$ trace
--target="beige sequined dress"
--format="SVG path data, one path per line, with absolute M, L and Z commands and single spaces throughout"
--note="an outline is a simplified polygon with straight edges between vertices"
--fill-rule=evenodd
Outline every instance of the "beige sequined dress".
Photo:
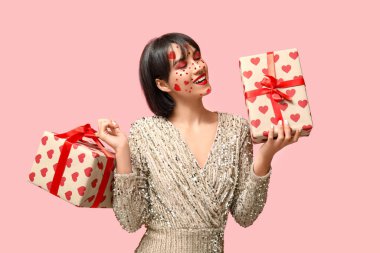
M 216 135 L 207 162 L 202 170 L 178 129 L 164 117 L 154 115 L 140 118 L 132 123 L 128 137 L 131 152 L 132 168 L 132 174 L 114 174 L 114 185 L 113 208 L 116 217 L 122 227 L 129 232 L 133 232 L 137 230 L 144 224 L 147 229 L 135 252 L 148 253 L 196 253 L 224 252 L 224 231 L 229 211 L 238 224 L 245 228 L 252 225 L 262 211 L 266 202 L 269 181 L 272 168 L 265 176 L 257 176 L 253 170 L 253 148 L 249 131 L 249 122 L 241 116 L 223 112 L 218 112 L 218 125 Z

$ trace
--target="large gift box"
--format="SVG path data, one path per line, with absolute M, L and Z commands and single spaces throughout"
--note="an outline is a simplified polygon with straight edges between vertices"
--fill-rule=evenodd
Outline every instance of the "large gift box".
M 112 190 L 113 170 L 116 164 L 115 158 L 115 154 L 103 145 L 95 135 L 95 131 L 88 123 L 65 133 L 59 134 L 53 132 L 45 131 L 41 139 L 29 176 L 29 181 L 35 185 L 72 204 L 79 207 L 104 208 L 108 208 L 112 207 Z
M 244 92 L 244 96 L 247 109 L 251 133 L 254 143 L 261 143 L 266 141 L 272 123 L 276 126 L 281 119 L 284 127 L 284 120 L 287 119 L 294 135 L 297 128 L 301 130 L 301 136 L 309 136 L 312 128 L 312 121 L 310 109 L 306 91 L 306 85 L 303 77 L 300 63 L 298 50 L 296 48 L 288 49 L 240 57 L 239 60 L 239 65 Z M 274 131 L 274 138 L 277 138 L 278 134 L 275 126 Z

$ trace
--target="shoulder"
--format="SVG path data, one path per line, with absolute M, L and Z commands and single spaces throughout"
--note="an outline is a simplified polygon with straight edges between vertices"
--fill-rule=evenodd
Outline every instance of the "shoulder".
M 137 120 L 132 121 L 131 126 L 131 130 L 134 129 L 138 128 L 142 128 L 148 125 L 154 124 L 154 122 L 157 122 L 158 118 L 158 116 L 154 115 L 152 116 L 145 116 L 135 119 Z
M 249 128 L 249 121 L 244 117 L 240 115 L 230 113 L 226 112 L 222 112 L 223 115 L 225 119 L 225 121 L 229 122 L 229 123 L 234 125 L 236 127 L 241 130 L 244 129 Z
M 135 119 L 130 125 L 130 134 L 138 134 L 142 136 L 145 135 L 152 134 L 153 132 L 157 133 L 157 127 L 159 127 L 164 121 L 163 117 L 155 115 L 151 115 L 153 116 L 145 116 Z

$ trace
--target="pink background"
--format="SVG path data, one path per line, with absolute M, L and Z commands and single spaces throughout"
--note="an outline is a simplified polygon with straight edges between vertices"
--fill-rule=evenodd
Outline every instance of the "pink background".
M 132 252 L 137 246 L 146 228 L 130 234 L 121 229 L 111 209 L 79 209 L 26 182 L 43 130 L 63 132 L 88 122 L 97 130 L 97 119 L 105 117 L 117 120 L 127 133 L 132 120 L 151 115 L 138 82 L 138 61 L 144 45 L 152 38 L 168 32 L 180 32 L 190 35 L 198 42 L 208 66 L 212 93 L 203 99 L 207 108 L 241 115 L 247 117 L 237 59 L 242 56 L 295 47 L 299 50 L 314 126 L 310 136 L 280 151 L 273 160 L 273 171 L 267 204 L 262 214 L 251 227 L 243 229 L 229 216 L 225 237 L 225 252 L 380 252 L 379 239 L 380 228 L 379 185 L 378 144 L 379 136 L 379 93 L 378 84 L 379 38 L 374 36 L 380 20 L 374 2 L 363 0 L 359 3 L 322 1 L 307 3 L 303 1 L 233 1 L 233 3 L 194 1 L 166 1 L 126 3 L 122 1 L 14 1 L 1 1 L 0 8 L 0 58 L 2 162 L 1 187 L 1 216 L 2 252 L 68 252 Z

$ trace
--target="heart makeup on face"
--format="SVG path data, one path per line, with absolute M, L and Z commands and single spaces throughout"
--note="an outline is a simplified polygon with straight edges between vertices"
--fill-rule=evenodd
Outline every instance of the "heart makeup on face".
M 194 82 L 202 73 L 197 71 L 200 69 L 204 69 L 205 74 L 207 72 L 206 63 L 200 58 L 200 53 L 193 48 L 187 44 L 188 54 L 189 56 L 185 59 L 181 59 L 181 52 L 178 46 L 173 46 L 173 50 L 168 52 L 168 59 L 171 63 L 171 71 L 169 79 L 175 80 L 173 87 L 174 91 L 178 92 L 182 92 L 191 93 L 195 91 L 194 86 L 201 88 L 205 87 L 205 89 L 198 93 L 204 95 L 211 93 L 211 90 L 209 86 L 206 87 L 202 85 L 196 84 Z M 193 60 L 188 60 L 190 56 L 193 57 Z M 195 51 L 192 56 L 191 51 Z

